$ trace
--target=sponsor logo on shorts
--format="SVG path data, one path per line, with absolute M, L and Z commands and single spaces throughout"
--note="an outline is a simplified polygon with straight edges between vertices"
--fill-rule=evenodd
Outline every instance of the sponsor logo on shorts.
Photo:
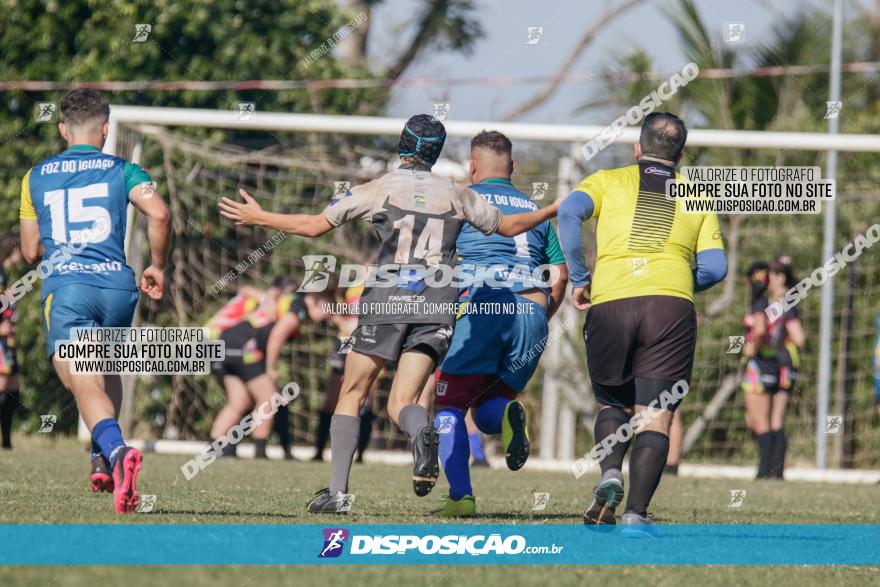
M 448 326 L 444 326 L 437 331 L 434 336 L 441 340 L 449 340 L 453 333 L 453 329 Z
M 448 382 L 444 380 L 436 381 L 435 392 L 436 396 L 441 397 L 445 396 L 448 388 Z

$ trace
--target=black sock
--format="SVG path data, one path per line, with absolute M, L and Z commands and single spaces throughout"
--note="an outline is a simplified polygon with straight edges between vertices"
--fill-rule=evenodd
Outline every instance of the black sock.
M 2 433 L 2 448 L 11 448 L 11 434 L 13 415 L 19 400 L 19 396 L 18 391 L 8 391 L 0 393 L 0 433 Z
M 600 410 L 595 422 L 594 429 L 595 444 L 601 444 L 604 439 L 617 433 L 618 429 L 629 421 L 625 413 L 620 408 L 614 407 L 607 407 Z M 600 468 L 603 474 L 608 470 L 613 469 L 621 470 L 624 458 L 631 441 L 631 439 L 624 442 L 618 442 L 613 446 L 611 450 L 600 463 Z
M 678 474 L 678 470 L 679 466 L 678 464 L 667 464 L 664 468 L 664 473 L 667 474 L 675 476 Z
M 266 451 L 267 443 L 267 439 L 254 439 L 255 447 L 255 458 L 260 459 L 266 459 L 267 457 Z
M 290 418 L 288 406 L 281 406 L 275 416 L 273 423 L 273 431 L 277 434 L 285 456 L 290 455 L 292 443 L 292 436 L 290 430 Z
M 223 447 L 221 452 L 221 456 L 230 456 L 235 457 L 237 456 L 236 445 L 230 443 Z M 213 445 L 213 440 L 212 443 Z
M 768 479 L 771 475 L 774 436 L 771 431 L 765 433 L 756 435 L 759 451 L 759 462 L 757 475 L 757 479 Z
M 773 441 L 771 455 L 771 462 L 772 464 L 770 472 L 771 476 L 782 479 L 783 476 L 786 448 L 786 437 L 783 429 L 771 431 Z
M 319 414 L 319 419 L 318 428 L 316 434 L 316 440 L 315 445 L 316 451 L 314 459 L 318 460 L 322 460 L 326 445 L 330 435 L 330 427 L 333 414 L 322 411 Z
M 369 445 L 372 434 L 372 426 L 375 416 L 371 410 L 365 408 L 360 411 L 360 426 L 357 450 L 357 462 L 363 462 L 363 456 L 365 451 Z
M 651 430 L 640 433 L 636 436 L 629 464 L 630 475 L 629 492 L 627 497 L 626 512 L 633 512 L 644 516 L 655 491 L 659 484 L 667 459 L 669 447 L 669 436 Z

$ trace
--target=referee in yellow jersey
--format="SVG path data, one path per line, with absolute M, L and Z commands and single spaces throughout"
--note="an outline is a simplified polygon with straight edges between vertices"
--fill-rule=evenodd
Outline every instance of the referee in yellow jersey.
M 629 421 L 634 412 L 644 412 L 642 424 L 631 441 L 615 443 L 600 462 L 602 475 L 584 519 L 587 524 L 615 524 L 615 509 L 625 496 L 621 467 L 629 445 L 634 444 L 630 458 L 630 487 L 621 524 L 640 526 L 631 530 L 651 532 L 647 508 L 660 480 L 669 450 L 668 430 L 676 404 L 649 418 L 646 408 L 681 380 L 690 381 L 696 338 L 696 316 L 692 296 L 722 280 L 727 272 L 727 262 L 716 214 L 684 214 L 678 201 L 665 198 L 665 181 L 678 177 L 675 168 L 682 156 L 688 132 L 683 121 L 671 113 L 652 113 L 646 117 L 635 150 L 636 165 L 599 171 L 585 178 L 561 204 L 558 221 L 560 238 L 573 282 L 572 302 L 577 309 L 587 311 L 584 332 L 590 378 L 600 409 L 593 430 L 598 445 Z M 593 276 L 584 263 L 582 224 L 594 216 L 597 220 L 597 261 Z

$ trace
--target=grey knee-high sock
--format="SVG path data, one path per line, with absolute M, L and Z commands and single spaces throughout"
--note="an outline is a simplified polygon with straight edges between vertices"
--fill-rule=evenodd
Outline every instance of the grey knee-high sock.
M 429 418 L 428 413 L 423 406 L 416 404 L 411 404 L 404 407 L 400 412 L 399 421 L 400 427 L 408 436 L 411 442 L 420 430 L 429 424 Z
M 330 488 L 331 492 L 341 491 L 348 494 L 348 482 L 353 458 L 357 448 L 360 426 L 360 418 L 338 414 L 332 416 L 330 429 L 332 473 Z

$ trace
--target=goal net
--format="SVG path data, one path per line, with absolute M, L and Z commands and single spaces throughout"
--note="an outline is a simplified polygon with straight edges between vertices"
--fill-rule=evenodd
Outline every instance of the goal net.
M 111 146 L 118 155 L 139 161 L 151 174 L 174 214 L 169 298 L 160 304 L 142 299 L 135 319 L 142 325 L 202 325 L 242 285 L 265 287 L 278 274 L 303 279 L 303 254 L 334 254 L 340 262 L 368 264 L 375 261 L 376 240 L 366 223 L 349 224 L 318 239 L 305 239 L 250 227 L 238 227 L 218 216 L 217 201 L 245 187 L 267 209 L 280 212 L 317 212 L 324 208 L 343 181 L 357 186 L 395 167 L 397 139 L 403 120 L 256 113 L 251 121 L 241 121 L 229 112 L 117 107 L 114 112 Z M 698 296 L 699 334 L 691 389 L 681 409 L 687 439 L 685 460 L 747 464 L 755 461 L 755 446 L 745 427 L 743 397 L 738 384 L 742 356 L 731 350 L 731 337 L 743 335 L 742 320 L 750 300 L 742 272 L 754 261 L 789 255 L 798 274 L 805 275 L 822 265 L 822 215 L 720 216 L 730 264 L 728 281 Z M 834 278 L 833 365 L 829 414 L 843 415 L 844 425 L 828 439 L 831 466 L 867 468 L 880 466 L 880 435 L 873 409 L 873 347 L 880 310 L 880 251 L 869 250 Z M 633 128 L 587 164 L 577 148 L 600 129 L 451 121 L 445 155 L 435 170 L 467 183 L 468 138 L 480 130 L 497 128 L 512 137 L 517 168 L 514 185 L 543 204 L 568 191 L 587 173 L 632 162 Z M 587 375 L 581 331 L 583 318 L 566 303 L 551 324 L 551 337 L 540 368 L 525 393 L 535 445 L 542 458 L 568 462 L 590 450 L 596 407 Z M 224 401 L 223 389 L 212 376 L 151 377 L 137 382 L 131 413 L 135 434 L 151 438 L 206 439 L 212 419 Z M 330 370 L 327 359 L 337 348 L 337 338 L 329 326 L 309 324 L 284 352 L 281 381 L 297 381 L 303 392 L 291 407 L 293 433 L 298 445 L 312 444 Z M 789 151 L 756 132 L 745 138 L 732 133 L 692 131 L 686 156 L 689 165 L 824 165 L 826 145 L 794 133 Z M 798 385 L 789 409 L 786 427 L 790 441 L 789 462 L 812 464 L 816 448 L 816 403 L 820 289 L 815 289 L 799 306 L 807 338 Z M 842 147 L 837 185 L 837 250 L 880 218 L 880 189 L 876 184 L 880 160 L 876 152 L 848 152 Z M 404 448 L 403 438 L 387 418 L 385 407 L 389 386 L 386 380 L 372 400 L 376 415 L 373 447 Z M 136 217 L 130 228 L 129 259 L 137 272 L 148 262 L 144 219 Z M 595 246 L 589 246 L 588 263 L 595 262 Z M 584 228 L 593 243 L 594 222 Z

